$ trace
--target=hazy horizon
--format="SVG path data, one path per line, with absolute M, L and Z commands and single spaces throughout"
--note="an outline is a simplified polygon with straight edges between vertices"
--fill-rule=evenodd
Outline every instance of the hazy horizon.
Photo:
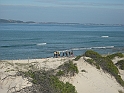
M 111 0 L 107 1 L 107 0 L 102 1 L 96 0 L 87 0 L 89 1 L 83 0 L 67 0 L 69 1 L 63 0 L 64 1 L 58 0 L 19 0 L 0 0 L 0 19 L 8 19 L 25 21 L 44 22 L 49 22 L 68 23 L 86 23 L 105 24 L 124 24 L 124 0 Z

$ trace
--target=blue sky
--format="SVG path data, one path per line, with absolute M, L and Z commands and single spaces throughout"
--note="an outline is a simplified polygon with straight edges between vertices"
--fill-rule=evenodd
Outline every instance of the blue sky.
M 63 22 L 72 23 L 94 23 L 113 24 L 124 24 L 124 0 L 0 0 L 0 18 L 7 19 L 11 19 L 27 21 L 46 22 L 60 22 L 65 23 Z

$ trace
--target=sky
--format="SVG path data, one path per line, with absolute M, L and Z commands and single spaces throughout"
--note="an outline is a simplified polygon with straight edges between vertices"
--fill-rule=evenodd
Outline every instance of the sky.
M 87 23 L 106 24 L 124 24 L 124 0 L 0 0 L 0 19 L 9 19 L 26 21 L 45 22 L 51 22 L 68 23 Z

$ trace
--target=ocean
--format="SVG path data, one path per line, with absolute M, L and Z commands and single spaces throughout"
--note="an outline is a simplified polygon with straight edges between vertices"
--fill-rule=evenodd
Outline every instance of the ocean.
M 40 58 L 53 57 L 54 50 L 55 51 L 64 51 L 73 50 L 75 56 L 84 54 L 87 50 L 91 49 L 101 54 L 109 54 L 117 52 L 121 52 L 124 53 L 124 26 L 101 25 L 94 25 L 74 24 L 57 24 L 52 23 L 48 24 L 0 24 L 0 60 L 8 60 L 21 59 L 36 58 Z

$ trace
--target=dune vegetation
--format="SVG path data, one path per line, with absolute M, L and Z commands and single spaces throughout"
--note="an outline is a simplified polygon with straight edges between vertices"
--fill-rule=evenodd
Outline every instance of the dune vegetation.
M 87 78 L 94 77 L 93 70 L 98 76 L 100 71 L 106 74 L 107 72 L 110 77 L 113 76 L 115 81 L 117 81 L 119 86 L 122 85 L 120 86 L 124 87 L 124 82 L 121 76 L 120 75 L 120 70 L 124 70 L 124 61 L 123 59 L 114 64 L 115 63 L 111 60 L 118 56 L 119 58 L 123 57 L 123 54 L 121 53 L 117 53 L 105 56 L 103 56 L 96 52 L 92 50 L 88 50 L 82 55 L 77 56 L 69 59 L 68 57 L 64 58 L 53 58 L 43 59 L 39 59 L 39 61 L 33 60 L 31 62 L 27 61 L 27 63 L 22 61 L 20 63 L 19 61 L 17 62 L 15 61 L 13 62 L 1 61 L 1 67 L 3 68 L 5 63 L 5 69 L 6 67 L 5 73 L 9 73 L 13 72 L 17 73 L 13 75 L 9 75 L 2 79 L 0 80 L 5 81 L 9 77 L 22 77 L 23 81 L 25 79 L 31 83 L 31 86 L 28 86 L 12 91 L 14 93 L 55 93 L 81 93 L 81 91 L 77 90 L 77 86 L 73 83 L 69 81 L 75 78 L 76 81 L 76 84 L 83 84 L 82 79 L 86 79 L 86 83 L 85 83 L 86 85 L 89 79 Z M 79 81 L 76 79 L 78 76 L 82 78 L 78 79 L 81 81 Z M 118 90 L 119 93 L 123 93 L 123 91 L 122 90 Z M 102 77 L 101 73 L 99 77 L 100 78 Z M 16 84 L 14 87 L 11 88 L 17 88 L 16 87 Z M 54 65 L 58 63 L 58 65 L 56 66 Z M 93 77 L 92 75 L 90 76 L 90 74 L 93 74 Z M 92 68 L 92 71 L 89 69 Z M 107 78 L 103 76 L 104 78 L 108 79 Z M 50 65 L 51 67 L 51 68 L 49 67 Z M 65 80 L 66 78 L 67 80 L 67 81 Z M 88 67 L 87 65 L 88 63 Z M 97 72 L 98 70 L 98 74 Z M 11 89 L 10 87 L 10 89 L 8 91 Z
M 113 59 L 115 57 L 123 57 L 123 54 L 121 53 L 117 53 L 110 55 L 109 55 L 105 57 L 103 57 L 98 53 L 94 51 L 90 50 L 86 51 L 84 55 L 87 57 L 93 58 L 89 60 L 86 61 L 89 62 L 91 64 L 95 64 L 97 67 L 98 69 L 100 65 L 100 68 L 104 69 L 103 70 L 111 75 L 113 75 L 119 84 L 124 87 L 124 82 L 119 74 L 119 71 L 115 64 L 113 63 L 111 59 Z M 116 64 L 120 66 L 119 67 L 123 69 L 123 65 L 124 67 L 123 62 L 124 61 L 120 61 Z

